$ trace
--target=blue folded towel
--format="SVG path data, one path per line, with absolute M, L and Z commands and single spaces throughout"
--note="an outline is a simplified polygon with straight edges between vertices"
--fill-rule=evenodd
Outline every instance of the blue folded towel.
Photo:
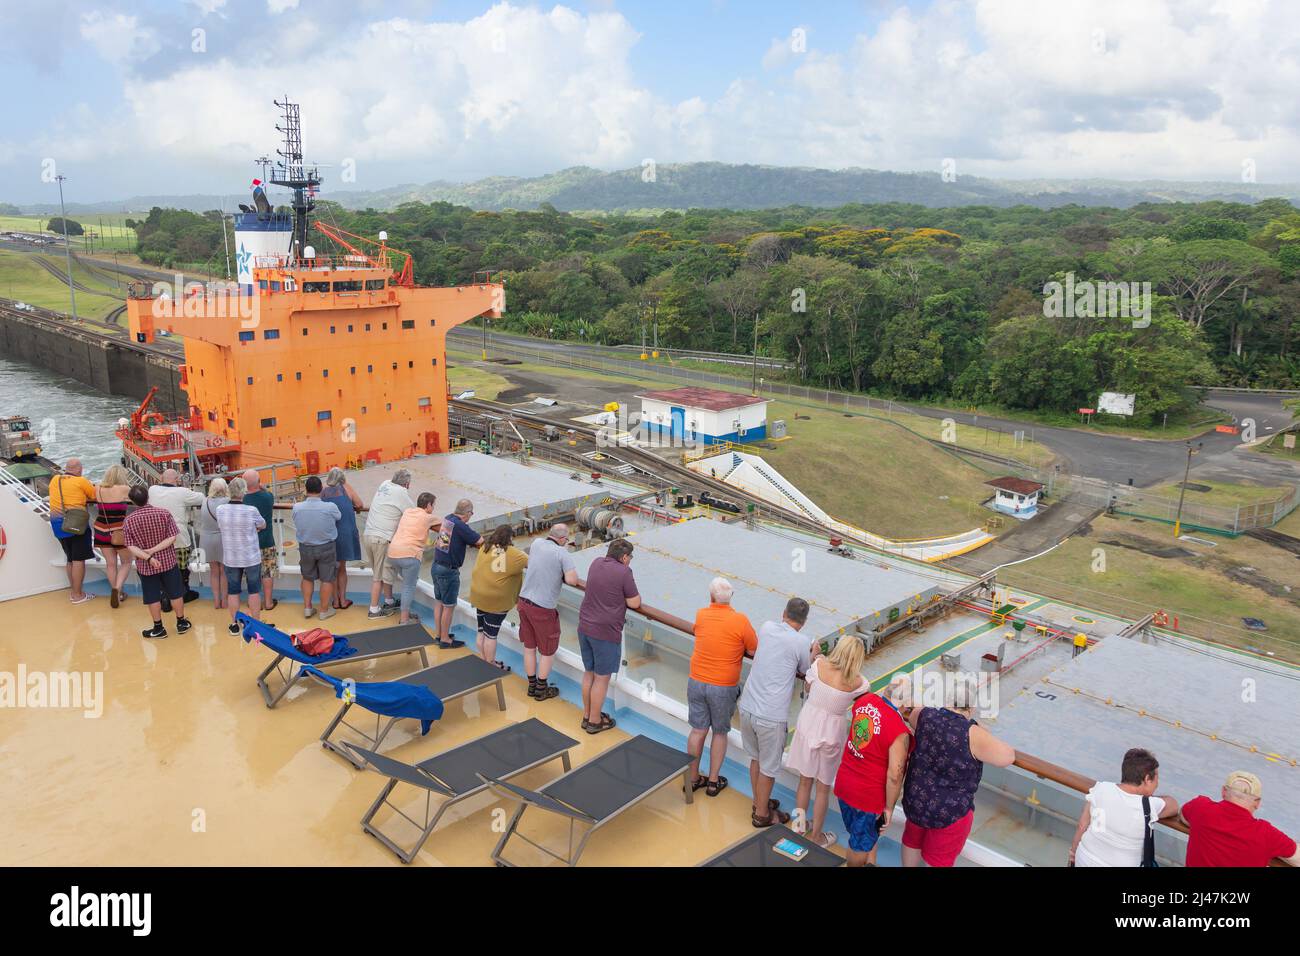
M 255 638 L 276 652 L 296 662 L 307 665 L 325 663 L 352 655 L 358 651 L 349 644 L 346 638 L 336 637 L 333 647 L 329 653 L 317 656 L 308 655 L 293 645 L 291 636 L 284 633 L 269 625 L 254 619 L 241 612 L 236 615 L 236 622 L 242 625 L 244 642 L 252 642 Z
M 397 681 L 365 683 L 350 682 L 327 674 L 312 666 L 305 666 L 302 671 L 333 686 L 337 697 L 343 699 L 350 683 L 352 694 L 352 702 L 380 715 L 420 719 L 421 734 L 426 736 L 433 721 L 440 719 L 444 711 L 443 702 L 426 687 L 408 684 Z

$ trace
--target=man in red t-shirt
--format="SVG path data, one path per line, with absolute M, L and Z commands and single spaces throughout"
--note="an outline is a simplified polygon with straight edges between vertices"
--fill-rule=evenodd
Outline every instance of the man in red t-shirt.
M 892 705 L 878 694 L 868 692 L 854 700 L 848 736 L 833 790 L 839 801 L 842 819 L 849 834 L 847 865 L 851 867 L 875 865 L 876 845 L 881 834 L 888 826 L 903 784 L 910 738 L 908 726 Z
M 1190 832 L 1185 864 L 1189 867 L 1266 867 L 1272 858 L 1280 858 L 1293 865 L 1300 865 L 1300 852 L 1295 841 L 1273 825 L 1255 816 L 1262 799 L 1262 784 L 1256 775 L 1243 771 L 1235 771 L 1230 774 L 1221 790 L 1222 800 L 1217 802 L 1199 795 L 1182 806 L 1181 817 Z

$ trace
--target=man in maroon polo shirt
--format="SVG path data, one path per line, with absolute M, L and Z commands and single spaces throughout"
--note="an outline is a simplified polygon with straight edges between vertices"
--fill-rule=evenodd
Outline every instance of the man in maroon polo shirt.
M 1190 830 L 1185 865 L 1189 867 L 1267 867 L 1273 858 L 1279 858 L 1293 865 L 1300 865 L 1300 854 L 1296 841 L 1271 824 L 1255 816 L 1262 799 L 1262 783 L 1256 775 L 1241 770 L 1230 773 L 1221 790 L 1222 800 L 1216 802 L 1205 796 L 1197 796 L 1181 808 L 1181 818 Z

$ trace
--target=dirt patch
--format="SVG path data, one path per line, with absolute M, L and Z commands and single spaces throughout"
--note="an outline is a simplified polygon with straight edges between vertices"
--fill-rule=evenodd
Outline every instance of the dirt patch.
M 1197 553 L 1185 548 L 1175 546 L 1163 547 L 1154 547 L 1148 542 L 1138 538 L 1117 539 L 1102 539 L 1101 544 L 1131 549 L 1153 557 L 1165 559 L 1182 559 L 1198 557 Z

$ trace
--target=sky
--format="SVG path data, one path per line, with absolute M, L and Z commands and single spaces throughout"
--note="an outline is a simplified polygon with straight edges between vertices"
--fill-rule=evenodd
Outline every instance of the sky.
M 5 123 L 0 131 L 0 201 L 57 202 L 53 173 L 65 175 L 68 201 L 92 202 L 142 195 L 242 192 L 258 169 L 252 161 L 278 147 L 276 97 L 301 102 L 305 153 L 326 179 L 323 192 L 377 189 L 404 183 L 538 175 L 577 165 L 606 169 L 695 161 L 938 172 L 1020 179 L 1091 178 L 1290 182 L 1300 179 L 1300 3 L 1283 0 L 816 0 L 570 0 L 564 4 L 446 0 L 48 0 L 0 8 L 0 80 L 6 93 Z

